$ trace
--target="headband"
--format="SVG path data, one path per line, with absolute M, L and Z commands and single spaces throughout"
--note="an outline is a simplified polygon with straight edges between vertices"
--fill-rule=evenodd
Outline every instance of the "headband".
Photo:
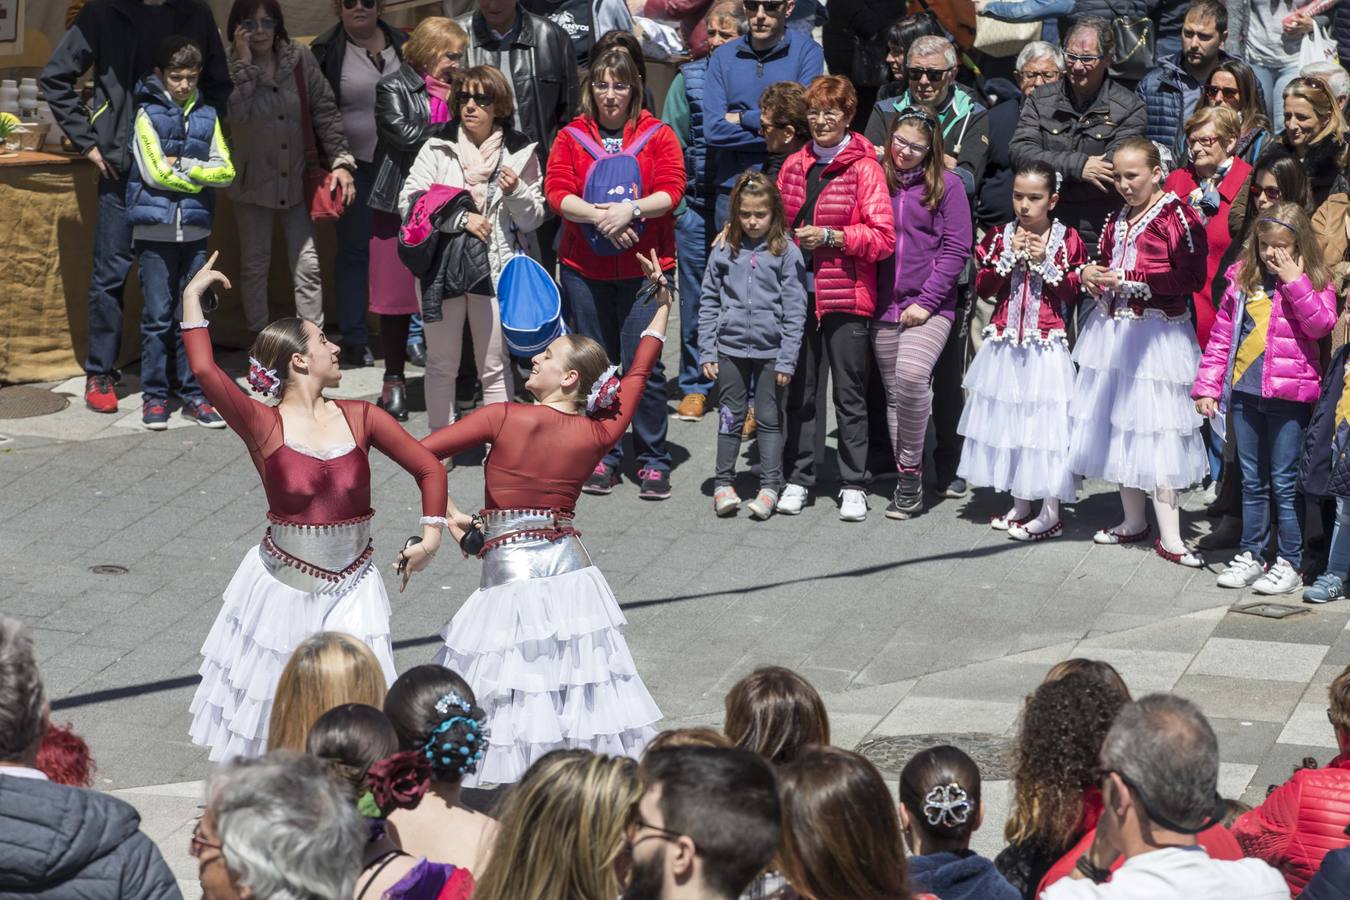
M 927 124 L 930 128 L 935 128 L 937 124 L 936 120 L 932 115 L 921 109 L 916 107 L 910 106 L 900 111 L 897 117 L 897 123 L 902 121 L 911 120 L 917 120 L 922 121 Z
M 1285 221 L 1271 217 L 1263 217 L 1257 220 L 1260 223 L 1273 223 L 1284 227 L 1292 232 L 1295 231 L 1294 227 Z

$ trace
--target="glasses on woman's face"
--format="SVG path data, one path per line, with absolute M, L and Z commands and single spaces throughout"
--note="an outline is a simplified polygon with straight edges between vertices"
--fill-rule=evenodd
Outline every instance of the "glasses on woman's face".
M 843 118 L 843 114 L 841 110 L 833 109 L 827 110 L 809 110 L 807 113 L 807 120 L 820 122 L 823 124 L 832 124 L 837 123 Z
M 1227 87 L 1211 84 L 1205 86 L 1204 91 L 1207 98 L 1213 101 L 1219 100 L 1221 96 L 1224 101 L 1230 102 L 1234 102 L 1240 99 L 1240 93 L 1239 89 L 1232 87 Z
M 1209 148 L 1214 146 L 1219 142 L 1220 137 L 1216 135 L 1209 135 L 1205 136 L 1188 136 L 1187 142 L 1192 148 L 1199 147 Z
M 257 19 L 249 19 L 243 20 L 240 25 L 246 33 L 253 33 L 261 31 L 271 32 L 275 30 L 275 20 L 269 17 Z
M 898 155 L 917 156 L 924 156 L 931 148 L 927 145 L 913 143 L 898 136 L 893 136 L 891 143 L 892 147 Z
M 457 107 L 464 107 L 471 99 L 479 109 L 485 109 L 492 106 L 495 100 L 495 96 L 489 92 L 467 91 L 461 90 L 456 92 L 455 97 Z
M 592 82 L 591 86 L 594 93 L 602 95 L 611 93 L 621 96 L 631 94 L 633 87 L 631 84 L 622 83 Z
M 1267 201 L 1274 202 L 1279 202 L 1282 198 L 1282 193 L 1278 187 L 1267 186 L 1263 187 L 1254 183 L 1251 188 L 1251 194 L 1254 199 L 1263 195 Z
M 206 841 L 201 836 L 202 825 L 200 820 L 198 820 L 190 837 L 189 846 L 189 855 L 194 858 L 199 858 L 203 850 L 208 849 L 214 849 L 223 852 L 223 845 Z
M 378 0 L 343 0 L 343 7 L 348 10 L 353 10 L 359 5 L 367 9 L 375 9 Z

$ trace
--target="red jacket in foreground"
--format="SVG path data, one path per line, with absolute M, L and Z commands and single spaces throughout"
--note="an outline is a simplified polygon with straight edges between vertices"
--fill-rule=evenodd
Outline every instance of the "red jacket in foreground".
M 1350 752 L 1339 756 L 1322 769 L 1301 769 L 1268 796 L 1262 804 L 1239 818 L 1233 825 L 1232 832 L 1247 855 L 1264 860 L 1283 874 L 1293 895 L 1299 895 L 1320 866 L 1326 853 L 1350 845 L 1346 829 L 1350 821 Z
M 589 279 L 600 281 L 641 278 L 645 276 L 635 256 L 647 256 L 655 248 L 665 271 L 675 266 L 675 249 L 673 215 L 669 214 L 647 220 L 638 244 L 615 256 L 600 256 L 592 251 L 579 224 L 564 220 L 559 249 L 559 260 Z M 626 147 L 655 124 L 660 129 L 636 155 L 643 180 L 643 197 L 664 190 L 676 207 L 682 199 L 686 184 L 683 151 L 673 130 L 643 109 L 635 125 L 625 125 L 622 144 Z M 586 177 L 595 160 L 564 128 L 558 134 L 550 153 L 544 183 L 544 190 L 549 207 L 562 218 L 561 203 L 568 194 L 582 197 Z M 604 144 L 595 120 L 583 114 L 567 125 L 584 130 L 597 144 Z
M 872 144 L 860 133 L 850 132 L 848 143 L 822 173 L 829 180 L 819 195 L 811 220 L 802 223 L 843 230 L 844 249 L 821 247 L 807 255 L 815 276 L 815 306 L 818 319 L 829 313 L 845 313 L 870 317 L 875 316 L 877 300 L 877 262 L 896 252 L 896 229 L 885 176 Z M 807 173 L 817 160 L 810 142 L 785 160 L 778 178 L 788 229 L 807 199 Z

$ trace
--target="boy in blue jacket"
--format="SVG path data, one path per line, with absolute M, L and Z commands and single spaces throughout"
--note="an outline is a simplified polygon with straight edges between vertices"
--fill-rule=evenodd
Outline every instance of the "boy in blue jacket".
M 202 67 L 202 49 L 189 38 L 174 34 L 161 43 L 154 72 L 136 84 L 132 147 L 135 163 L 128 178 L 126 207 L 143 295 L 142 348 L 143 425 L 152 430 L 167 429 L 169 389 L 174 386 L 183 403 L 183 415 L 206 427 L 224 428 L 224 421 L 207 401 L 189 368 L 178 327 L 182 289 L 204 262 L 213 220 L 214 190 L 230 185 L 235 173 L 215 109 L 198 101 L 197 86 Z

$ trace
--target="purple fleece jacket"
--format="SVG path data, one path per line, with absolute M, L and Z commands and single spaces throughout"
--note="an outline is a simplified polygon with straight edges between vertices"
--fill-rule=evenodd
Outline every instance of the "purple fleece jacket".
M 944 192 L 936 210 L 930 210 L 924 203 L 924 185 L 922 168 L 900 173 L 900 189 L 890 197 L 896 225 L 897 245 L 895 254 L 878 263 L 878 288 L 877 319 L 890 323 L 898 322 L 902 311 L 913 303 L 930 312 L 954 321 L 959 277 L 973 250 L 973 227 L 969 203 L 960 178 L 950 172 L 944 173 Z

